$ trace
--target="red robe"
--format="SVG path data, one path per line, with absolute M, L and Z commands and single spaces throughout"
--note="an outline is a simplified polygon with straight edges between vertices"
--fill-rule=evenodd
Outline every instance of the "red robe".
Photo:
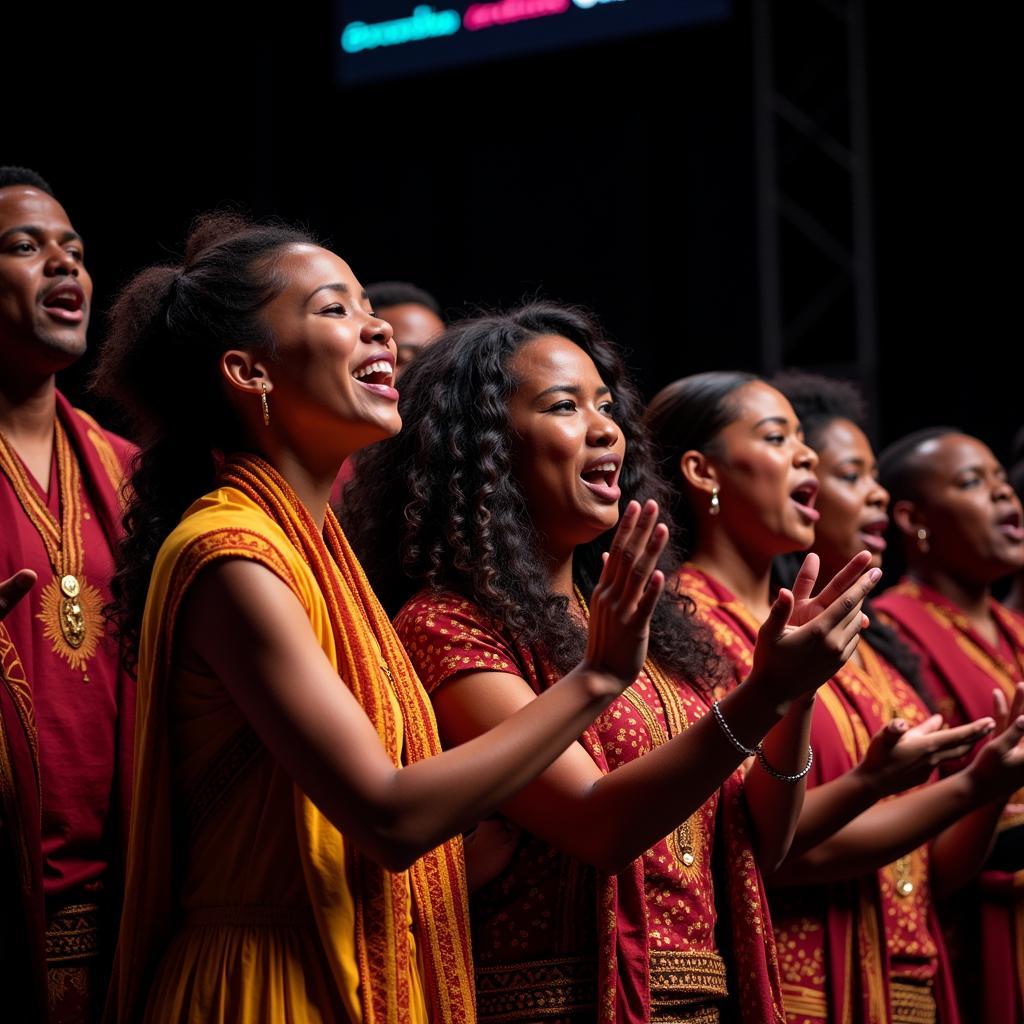
M 10 1019 L 46 1020 L 48 1003 L 57 1021 L 64 1011 L 103 996 L 102 992 L 83 997 L 81 964 L 109 954 L 114 935 L 122 851 L 126 837 L 132 775 L 133 683 L 121 667 L 117 648 L 100 616 L 99 608 L 111 599 L 109 581 L 113 571 L 113 548 L 121 533 L 120 488 L 132 446 L 75 409 L 58 393 L 56 410 L 81 474 L 81 536 L 84 582 L 83 602 L 95 628 L 77 658 L 48 628 L 47 594 L 55 575 L 40 534 L 26 514 L 8 475 L 0 470 L 0 579 L 26 567 L 38 573 L 37 584 L 0 625 L 0 864 L 0 978 Z M 25 474 L 59 524 L 61 520 L 55 451 L 47 492 Z
M 991 600 L 990 608 L 1000 636 L 995 647 L 976 631 L 960 609 L 937 592 L 907 578 L 874 602 L 922 659 L 922 676 L 934 695 L 936 705 L 953 725 L 991 714 L 993 689 L 1001 688 L 1010 700 L 1015 682 L 1024 680 L 1024 618 Z M 1024 1018 L 1024 862 L 987 867 L 973 885 L 944 910 L 964 1017 L 992 1024 L 1016 1024 Z M 1008 812 L 1000 822 L 1001 845 L 1016 838 L 1006 833 L 1024 828 L 1024 816 Z M 1020 790 L 1010 803 L 1019 803 L 1024 797 Z M 1015 840 L 1016 851 L 1021 849 L 1021 839 Z
M 603 875 L 526 833 L 506 873 L 471 897 L 479 1018 L 483 1022 L 557 1020 L 622 1024 L 679 1019 L 691 1004 L 723 998 L 727 982 L 744 1024 L 783 1022 L 773 939 L 763 887 L 753 856 L 739 776 L 735 775 L 691 819 L 616 875 Z M 519 675 L 539 694 L 561 676 L 539 649 L 523 646 L 472 602 L 454 595 L 424 592 L 408 602 L 394 622 L 425 687 L 431 692 L 451 678 L 466 672 L 497 671 Z M 708 698 L 676 680 L 651 678 L 646 672 L 585 731 L 581 743 L 604 773 L 649 751 L 675 717 L 690 723 L 709 711 Z M 732 953 L 723 955 L 716 942 L 719 905 L 723 906 L 723 924 L 732 936 Z M 686 849 L 692 852 L 693 864 L 685 864 Z

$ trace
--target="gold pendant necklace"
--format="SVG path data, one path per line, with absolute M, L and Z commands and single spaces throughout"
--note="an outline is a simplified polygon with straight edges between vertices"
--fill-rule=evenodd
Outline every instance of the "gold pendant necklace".
M 74 669 L 83 672 L 84 682 L 90 682 L 86 666 L 97 649 L 101 635 L 103 598 L 101 592 L 85 580 L 83 569 L 81 474 L 65 432 L 59 421 L 55 421 L 54 447 L 57 464 L 57 476 L 61 523 L 57 521 L 30 481 L 25 466 L 4 437 L 0 433 L 0 469 L 10 480 L 20 504 L 42 539 L 54 576 L 41 590 L 39 619 L 53 652 L 62 657 Z
M 688 719 L 677 689 L 649 657 L 645 662 L 642 670 L 662 704 L 668 729 L 668 735 L 657 718 L 656 714 L 639 693 L 634 691 L 632 685 L 621 694 L 641 716 L 650 737 L 652 746 L 660 746 L 686 729 L 688 725 Z M 666 837 L 666 842 L 676 862 L 687 868 L 692 868 L 697 860 L 691 815 Z M 589 622 L 589 609 L 579 588 L 573 585 L 577 601 L 585 619 Z

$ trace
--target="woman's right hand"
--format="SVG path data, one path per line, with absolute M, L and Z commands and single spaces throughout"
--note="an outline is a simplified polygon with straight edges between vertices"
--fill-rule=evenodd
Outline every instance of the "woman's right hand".
M 0 621 L 26 596 L 36 582 L 37 577 L 34 571 L 27 569 L 22 569 L 4 581 L 0 582 Z
M 939 764 L 965 756 L 976 743 L 996 727 L 995 719 L 988 717 L 954 728 L 944 729 L 942 715 L 936 714 L 915 726 L 909 727 L 904 719 L 895 719 L 889 722 L 873 736 L 865 755 L 853 771 L 878 799 L 924 784 Z
M 589 604 L 589 629 L 586 655 L 581 668 L 608 677 L 620 692 L 632 684 L 642 669 L 646 657 L 651 616 L 664 588 L 664 574 L 655 567 L 668 541 L 668 528 L 658 521 L 658 505 L 650 499 L 642 508 L 634 501 L 629 503 L 622 517 Z
M 811 596 L 816 581 L 819 563 L 816 554 L 808 553 L 792 590 L 781 589 L 758 634 L 750 679 L 768 687 L 780 706 L 814 691 L 832 677 L 853 654 L 866 621 L 861 609 L 864 600 L 881 577 L 881 571 L 875 568 L 865 572 L 870 561 L 869 552 L 862 552 L 851 560 L 815 598 Z
M 1009 706 L 1001 689 L 993 691 L 993 708 L 996 725 L 995 734 L 964 771 L 978 788 L 979 793 L 990 800 L 1005 800 L 1024 785 L 1024 695 L 1024 683 L 1017 683 L 1012 702 Z

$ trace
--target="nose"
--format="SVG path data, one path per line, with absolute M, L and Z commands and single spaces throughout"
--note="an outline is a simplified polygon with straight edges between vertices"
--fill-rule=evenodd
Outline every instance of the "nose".
M 387 321 L 375 316 L 370 316 L 364 323 L 360 335 L 361 339 L 364 343 L 388 346 L 392 343 L 393 329 Z
M 873 485 L 868 495 L 867 504 L 872 507 L 875 507 L 882 511 L 886 511 L 890 502 L 890 495 L 887 489 L 876 480 L 874 480 Z
M 621 432 L 617 423 L 609 416 L 599 411 L 595 410 L 591 415 L 588 425 L 588 444 L 595 447 L 612 447 L 618 442 Z
M 992 501 L 1013 500 L 1016 493 L 1013 488 L 1008 479 L 1005 478 L 995 481 L 992 492 Z
M 818 456 L 814 450 L 802 441 L 798 441 L 796 450 L 794 456 L 794 465 L 799 468 L 813 471 L 817 465 L 818 461 Z
M 53 243 L 49 248 L 45 269 L 48 274 L 53 275 L 78 277 L 80 272 L 80 265 L 74 255 L 59 244 Z

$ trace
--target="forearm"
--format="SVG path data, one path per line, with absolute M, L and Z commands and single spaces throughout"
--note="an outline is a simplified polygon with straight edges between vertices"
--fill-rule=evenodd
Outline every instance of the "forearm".
M 755 848 L 759 863 L 765 872 L 773 872 L 786 856 L 796 830 L 804 799 L 806 779 L 802 778 L 796 782 L 785 782 L 774 777 L 765 770 L 759 760 L 755 760 L 747 774 L 745 782 L 747 801 L 755 831 Z M 798 774 L 807 765 L 814 700 L 802 699 L 793 703 L 781 721 L 763 739 L 762 748 L 765 759 L 778 772 L 788 775 Z
M 561 848 L 605 871 L 618 871 L 696 812 L 743 761 L 744 756 L 727 738 L 710 712 L 664 745 L 596 780 L 568 814 Z M 752 746 L 779 720 L 780 715 L 755 685 L 742 684 L 720 702 L 720 711 L 743 745 Z
M 933 893 L 937 899 L 949 896 L 967 883 L 979 873 L 991 853 L 995 840 L 998 823 L 1005 804 L 1003 800 L 989 802 L 955 822 L 939 834 L 931 847 L 931 880 Z
M 803 885 L 812 874 L 816 883 L 846 880 L 883 867 L 928 841 L 961 817 L 979 806 L 979 795 L 964 771 L 944 780 L 874 805 L 830 837 L 798 856 L 788 858 L 772 879 L 774 885 Z
M 457 832 L 466 830 L 488 815 L 551 764 L 616 696 L 617 690 L 605 676 L 577 669 L 511 716 L 474 739 L 392 773 L 383 792 L 373 800 L 376 821 L 373 844 L 386 854 L 393 849 L 404 866 Z
M 834 780 L 810 789 L 806 792 L 794 835 L 786 860 L 797 857 L 825 840 L 876 803 L 878 796 L 855 767 Z

